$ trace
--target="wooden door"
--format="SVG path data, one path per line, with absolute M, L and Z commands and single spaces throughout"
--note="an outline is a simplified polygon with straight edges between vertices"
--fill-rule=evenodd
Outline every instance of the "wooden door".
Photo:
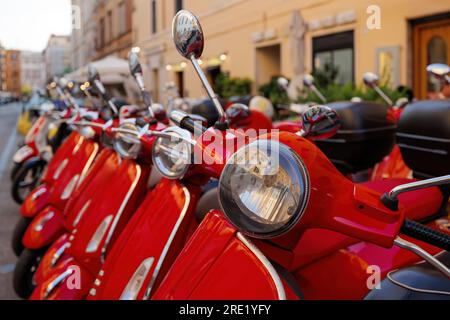
M 426 68 L 429 64 L 436 63 L 442 63 L 450 65 L 450 19 L 445 19 L 443 20 L 419 24 L 418 24 L 413 27 L 414 44 L 414 62 L 413 66 L 414 72 L 414 92 L 416 97 L 421 99 L 432 98 L 436 96 L 435 92 L 439 89 L 439 83 L 427 74 Z

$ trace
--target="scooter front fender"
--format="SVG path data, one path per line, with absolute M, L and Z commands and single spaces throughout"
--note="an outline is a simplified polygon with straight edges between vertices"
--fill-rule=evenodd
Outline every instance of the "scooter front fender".
M 36 284 L 41 284 L 47 279 L 48 279 L 55 269 L 60 265 L 64 265 L 71 257 L 67 252 L 69 244 L 69 239 L 70 235 L 67 233 L 63 235 L 50 247 L 42 258 L 33 279 Z
M 51 193 L 49 187 L 45 184 L 39 186 L 35 189 L 29 194 L 20 208 L 20 213 L 23 217 L 28 218 L 33 218 L 47 206 L 51 197 Z
M 29 300 L 83 300 L 85 299 L 94 280 L 94 278 L 82 265 L 72 258 L 67 260 L 54 269 L 50 276 L 42 283 L 37 286 Z
M 28 145 L 25 145 L 23 146 L 17 150 L 13 157 L 13 161 L 18 164 L 23 163 L 32 158 L 38 156 L 38 151 L 34 149 Z
M 207 216 L 177 259 L 153 297 L 154 300 L 283 300 L 287 298 L 292 299 L 297 298 L 285 284 L 266 257 L 244 236 L 235 229 L 225 218 L 221 212 L 212 211 Z
M 65 232 L 64 217 L 62 213 L 57 209 L 51 206 L 49 206 L 35 217 L 26 232 L 23 239 L 23 243 L 26 248 L 35 250 L 44 248 L 48 246 L 59 238 Z

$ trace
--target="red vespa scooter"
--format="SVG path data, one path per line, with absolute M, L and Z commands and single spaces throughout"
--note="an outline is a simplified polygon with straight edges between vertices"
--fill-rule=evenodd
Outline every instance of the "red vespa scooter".
M 99 118 L 98 113 L 83 109 L 75 105 L 75 109 L 66 112 L 68 119 L 63 121 L 74 130 L 57 151 L 48 165 L 40 185 L 28 195 L 20 209 L 21 217 L 14 230 L 12 240 L 12 246 L 15 253 L 19 256 L 23 250 L 22 239 L 26 230 L 34 217 L 44 210 L 49 214 L 53 209 L 62 211 L 73 190 L 83 179 L 86 175 L 95 158 L 99 152 L 100 146 L 98 137 L 101 133 L 101 127 L 103 120 Z M 90 123 L 84 120 L 96 121 L 94 123 Z M 91 126 L 86 126 L 86 124 L 91 124 Z M 73 113 L 73 116 L 68 114 Z
M 441 261 L 414 244 L 399 237 L 400 233 L 409 236 L 412 241 L 420 240 L 449 251 L 450 236 L 404 218 L 413 213 L 402 198 L 399 206 L 399 194 L 415 190 L 420 198 L 422 191 L 418 189 L 450 183 L 450 176 L 445 176 L 397 187 L 384 195 L 361 185 L 357 185 L 342 176 L 318 148 L 298 135 L 281 132 L 276 139 L 270 134 L 242 148 L 230 158 L 224 168 L 216 165 L 216 176 L 221 173 L 220 190 L 220 201 L 228 219 L 218 212 L 210 213 L 178 258 L 154 296 L 155 299 L 272 299 L 301 298 L 303 288 L 299 283 L 313 283 L 316 278 L 301 279 L 301 270 L 316 261 L 324 271 L 339 265 L 340 275 L 347 279 L 352 272 L 360 273 L 362 261 L 343 266 L 333 259 L 334 264 L 327 264 L 329 256 L 338 248 L 326 253 L 321 246 L 323 242 L 317 233 L 312 237 L 307 237 L 307 232 L 322 229 L 335 233 L 335 241 L 342 235 L 365 241 L 385 250 L 382 254 L 374 255 L 373 259 L 382 265 L 383 271 L 395 269 L 425 259 L 442 273 L 442 280 L 450 278 L 450 270 Z M 189 22 L 190 28 L 199 30 L 199 23 L 192 14 L 183 11 L 175 17 L 182 20 L 184 29 Z M 365 279 L 352 279 L 355 283 L 346 284 L 352 289 L 367 285 Z M 409 255 L 392 249 L 394 244 L 413 253 Z M 304 242 L 308 238 L 313 242 L 313 249 L 303 246 Z M 188 119 L 182 119 L 181 127 L 190 128 Z M 265 160 L 254 163 L 247 161 L 255 158 Z M 353 299 L 362 298 L 358 289 Z M 311 295 L 310 287 L 306 287 L 306 294 Z M 386 258 L 386 251 L 395 253 Z M 253 244 L 248 237 L 256 239 Z M 224 153 L 215 153 L 219 158 Z M 203 148 L 199 140 L 198 147 Z
M 71 201 L 66 209 L 67 217 L 65 224 L 69 234 L 64 235 L 51 247 L 44 257 L 35 276 L 35 280 L 38 285 L 31 299 L 80 299 L 88 293 L 81 290 L 70 291 L 64 284 L 72 271 L 75 265 L 81 273 L 82 283 L 81 287 L 88 291 L 95 277 L 109 252 L 110 248 L 137 208 L 147 190 L 147 182 L 149 178 L 151 169 L 150 160 L 150 151 L 155 138 L 166 127 L 154 120 L 154 114 L 150 107 L 153 103 L 149 93 L 145 90 L 141 69 L 133 68 L 133 73 L 144 95 L 144 102 L 149 108 L 149 117 L 144 120 L 137 120 L 133 123 L 129 121 L 122 124 L 120 128 L 113 128 L 108 131 L 115 137 L 114 147 L 119 155 L 114 154 L 113 163 L 105 165 L 96 172 L 92 179 Z M 115 195 L 113 199 L 109 198 L 111 194 Z

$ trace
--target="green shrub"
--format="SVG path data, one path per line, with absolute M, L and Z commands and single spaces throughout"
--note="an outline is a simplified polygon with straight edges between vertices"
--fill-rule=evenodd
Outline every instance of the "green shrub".
M 247 78 L 231 78 L 228 74 L 222 73 L 217 76 L 216 80 L 215 89 L 219 97 L 227 99 L 233 96 L 243 96 L 251 94 L 252 85 L 252 81 Z

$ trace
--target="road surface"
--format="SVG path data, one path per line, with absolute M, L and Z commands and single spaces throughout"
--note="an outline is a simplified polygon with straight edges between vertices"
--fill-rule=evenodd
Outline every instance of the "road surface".
M 20 138 L 15 129 L 17 118 L 21 110 L 21 104 L 16 103 L 0 106 L 0 300 L 6 300 L 17 299 L 12 287 L 12 275 L 14 268 L 16 258 L 11 248 L 10 242 L 12 230 L 18 219 L 18 213 L 19 207 L 12 199 L 10 193 L 11 182 L 9 178 L 12 162 L 12 157 L 17 148 L 17 144 L 21 138 Z

